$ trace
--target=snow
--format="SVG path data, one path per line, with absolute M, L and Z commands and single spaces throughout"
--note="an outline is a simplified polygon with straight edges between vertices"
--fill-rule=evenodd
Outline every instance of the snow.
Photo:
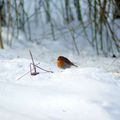
M 51 39 L 46 38 L 42 39 L 39 35 L 38 28 L 33 28 L 32 35 L 33 39 L 35 36 L 39 41 L 34 42 L 32 41 L 28 41 L 22 32 L 20 32 L 18 37 L 13 36 L 13 43 L 11 48 L 7 44 L 7 39 L 6 35 L 8 30 L 5 28 L 2 29 L 2 36 L 4 40 L 5 49 L 0 51 L 0 120 L 119 120 L 120 116 L 120 67 L 120 63 L 119 58 L 105 57 L 101 55 L 99 56 L 96 55 L 94 49 L 90 47 L 86 41 L 80 36 L 76 42 L 80 45 L 79 49 L 81 54 L 78 56 L 73 45 L 68 35 L 66 40 L 61 36 L 58 40 L 54 41 Z M 79 67 L 72 67 L 68 69 L 60 69 L 56 67 L 57 57 L 62 55 L 70 59 L 74 63 Z M 42 68 L 53 71 L 53 73 L 49 73 L 41 70 L 37 68 L 39 74 L 35 76 L 31 76 L 29 73 L 24 76 L 22 76 L 30 70 L 31 57 L 30 59 L 29 49 L 31 50 L 36 64 Z M 28 12 L 33 13 L 32 9 Z M 36 36 L 33 35 L 37 30 Z M 35 5 L 29 3 L 32 7 Z M 26 7 L 27 10 L 30 7 Z
M 59 44 L 55 42 L 55 44 L 52 44 L 54 50 L 56 49 L 56 53 L 50 52 L 46 52 L 51 49 L 47 44 L 43 46 L 38 45 L 31 43 L 31 46 L 23 50 L 22 48 L 8 48 L 0 51 L 0 65 L 1 63 L 0 72 L 0 119 L 5 120 L 11 119 L 14 120 L 22 120 L 20 119 L 29 120 L 37 120 L 41 119 L 46 120 L 89 120 L 119 120 L 120 114 L 120 93 L 119 95 L 120 89 L 120 85 L 119 76 L 114 75 L 115 71 L 117 73 L 119 69 L 119 62 L 117 59 L 110 67 L 109 65 L 115 60 L 112 58 L 101 57 L 93 56 L 94 57 L 87 56 L 81 53 L 81 56 L 76 56 L 72 54 L 66 54 L 66 48 L 62 51 L 57 50 Z M 79 66 L 78 68 L 73 67 L 63 70 L 56 67 L 56 63 L 57 55 L 61 55 L 62 52 L 70 58 L 73 62 Z M 47 70 L 51 70 L 55 73 L 47 73 L 39 69 L 36 70 L 39 71 L 39 74 L 35 76 L 31 76 L 30 73 L 19 79 L 24 74 L 29 71 L 29 65 L 31 61 L 29 53 L 29 49 L 31 49 L 36 64 L 40 62 L 39 66 Z

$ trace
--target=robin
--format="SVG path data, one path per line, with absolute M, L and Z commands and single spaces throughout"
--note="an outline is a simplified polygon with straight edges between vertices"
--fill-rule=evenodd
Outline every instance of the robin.
M 63 56 L 59 56 L 57 60 L 57 66 L 60 68 L 64 68 L 62 69 L 69 68 L 72 66 L 79 67 L 77 66 L 68 59 L 67 58 Z

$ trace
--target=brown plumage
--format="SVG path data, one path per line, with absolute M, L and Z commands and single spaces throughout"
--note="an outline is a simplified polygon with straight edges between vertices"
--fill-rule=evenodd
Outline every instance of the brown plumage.
M 57 66 L 60 68 L 64 68 L 62 69 L 69 68 L 72 66 L 79 67 L 73 63 L 67 58 L 63 56 L 59 56 L 57 60 Z

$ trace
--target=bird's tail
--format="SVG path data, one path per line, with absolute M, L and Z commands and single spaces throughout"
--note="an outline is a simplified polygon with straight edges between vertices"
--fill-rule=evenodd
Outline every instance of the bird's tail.
M 77 65 L 73 64 L 73 66 L 78 67 Z

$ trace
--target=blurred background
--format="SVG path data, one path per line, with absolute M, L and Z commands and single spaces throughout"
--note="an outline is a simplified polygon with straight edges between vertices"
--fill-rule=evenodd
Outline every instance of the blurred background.
M 49 40 L 49 46 L 56 41 L 61 41 L 67 45 L 66 43 L 71 44 L 68 46 L 73 46 L 75 51 L 77 55 L 80 55 L 80 48 L 89 45 L 96 51 L 96 54 L 102 54 L 106 56 L 111 55 L 114 57 L 119 55 L 120 49 L 120 0 L 64 0 L 0 0 L 0 48 L 5 48 L 5 45 L 11 47 L 22 39 L 24 35 L 24 42 L 22 41 L 21 42 L 23 45 L 29 43 L 35 43 L 39 44 L 46 39 Z

